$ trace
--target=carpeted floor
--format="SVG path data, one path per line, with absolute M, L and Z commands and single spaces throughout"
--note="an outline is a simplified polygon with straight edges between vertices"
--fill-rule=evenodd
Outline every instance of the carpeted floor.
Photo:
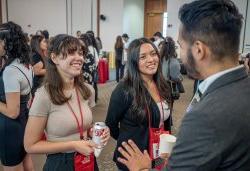
M 94 121 L 104 121 L 106 117 L 107 108 L 109 103 L 110 96 L 113 90 L 117 84 L 116 82 L 109 82 L 105 84 L 101 84 L 98 86 L 99 90 L 99 98 L 98 102 L 96 106 L 93 110 Z M 181 98 L 177 101 L 176 101 L 174 105 L 173 118 L 174 124 L 173 129 L 173 133 L 176 134 L 180 125 L 181 121 L 183 117 L 183 114 L 191 98 L 193 89 L 193 81 L 192 81 L 185 77 L 184 81 L 184 85 L 186 92 L 187 93 L 182 94 Z M 97 159 L 100 171 L 116 171 L 117 169 L 113 161 L 112 160 L 114 147 L 115 147 L 116 142 L 111 138 L 109 142 L 105 148 L 103 150 L 99 158 Z M 45 159 L 45 155 L 33 155 L 33 159 L 36 171 L 42 171 L 42 169 Z M 2 168 L 0 164 L 0 171 L 2 171 Z

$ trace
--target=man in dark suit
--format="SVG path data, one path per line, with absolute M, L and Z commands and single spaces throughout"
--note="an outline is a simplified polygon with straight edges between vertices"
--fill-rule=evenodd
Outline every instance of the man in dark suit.
M 238 54 L 239 50 L 240 34 L 242 23 L 242 16 L 234 4 L 231 0 L 200 0 L 183 5 L 179 12 L 179 18 L 181 22 L 178 41 L 180 48 L 180 55 L 189 75 L 194 79 L 204 80 L 198 87 L 198 98 L 191 103 L 181 125 L 176 144 L 168 161 L 168 166 L 163 170 L 180 171 L 231 171 L 235 170 L 244 171 L 250 171 L 250 107 L 249 103 L 250 99 L 250 80 L 244 67 L 238 65 Z M 151 168 L 151 163 L 147 152 L 141 153 L 134 143 L 130 141 L 123 143 L 123 148 L 118 148 L 124 157 L 118 160 L 126 165 L 130 170 L 135 171 Z

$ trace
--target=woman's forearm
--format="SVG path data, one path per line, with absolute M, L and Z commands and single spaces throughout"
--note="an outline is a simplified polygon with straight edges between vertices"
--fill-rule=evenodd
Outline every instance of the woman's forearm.
M 35 70 L 34 73 L 35 75 L 42 76 L 46 74 L 46 69 L 38 69 L 40 70 Z
M 2 102 L 0 102 L 0 113 L 1 113 L 6 116 L 12 119 L 16 119 L 17 118 L 19 114 L 19 110 L 20 110 L 19 108 L 15 108 L 11 107 L 11 108 L 7 106 L 8 105 Z
M 71 151 L 75 151 L 74 145 L 74 141 L 62 142 L 56 142 L 42 141 L 38 141 L 38 142 L 31 145 L 29 145 L 25 144 L 25 148 L 27 152 L 32 154 L 33 153 L 39 154 L 54 153 L 64 152 Z

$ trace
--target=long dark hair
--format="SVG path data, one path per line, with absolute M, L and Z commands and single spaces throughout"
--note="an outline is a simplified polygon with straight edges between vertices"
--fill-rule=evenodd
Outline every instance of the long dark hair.
M 92 30 L 92 33 L 89 32 L 85 33 L 89 36 L 90 42 L 91 40 L 90 45 L 91 45 L 95 48 L 98 54 L 99 54 L 99 49 L 98 49 L 96 41 Z
M 91 45 L 91 40 L 88 34 L 81 34 L 79 39 L 83 42 L 86 48 L 85 49 L 87 53 L 89 52 L 88 47 L 89 46 Z
M 39 54 L 42 58 L 44 61 L 43 57 L 44 59 L 44 54 L 41 48 L 40 49 L 40 44 L 45 37 L 42 35 L 34 35 L 31 40 L 30 44 L 32 53 L 32 55 Z
M 126 89 L 128 95 L 132 95 L 133 97 L 132 107 L 129 109 L 133 111 L 132 112 L 135 118 L 139 119 L 141 121 L 145 120 L 146 117 L 145 108 L 149 105 L 152 98 L 147 97 L 148 92 L 141 77 L 139 69 L 139 61 L 140 49 L 143 44 L 150 44 L 155 50 L 159 59 L 159 63 L 157 72 L 153 75 L 153 79 L 160 93 L 160 95 L 162 99 L 166 99 L 169 104 L 170 102 L 170 89 L 168 83 L 164 80 L 161 69 L 160 60 L 160 56 L 157 49 L 153 43 L 149 40 L 145 38 L 139 38 L 141 39 L 136 39 L 130 43 L 128 50 L 128 51 L 127 74 L 124 80 L 125 83 L 127 87 L 127 91 Z
M 165 58 L 165 60 L 168 60 L 170 58 L 175 58 L 177 57 L 176 48 L 175 41 L 170 37 L 166 37 L 166 39 L 160 43 L 161 47 L 160 52 L 161 59 Z
M 30 52 L 30 48 L 27 41 L 24 33 L 21 27 L 15 23 L 10 21 L 10 22 L 5 23 L 0 25 L 0 30 L 2 31 L 4 30 L 8 32 L 3 38 L 5 40 L 6 60 L 5 66 L 9 65 L 11 63 L 16 59 L 19 59 L 22 64 L 28 65 L 31 63 Z
M 63 34 L 59 35 L 55 36 L 52 40 L 49 47 L 49 58 L 47 66 L 47 70 L 45 78 L 45 88 L 49 94 L 52 102 L 57 105 L 60 105 L 68 101 L 70 98 L 66 97 L 63 92 L 64 88 L 63 80 L 56 67 L 56 64 L 51 60 L 51 56 L 52 54 L 57 56 L 62 54 L 63 58 L 67 58 L 67 54 L 72 54 L 76 52 L 80 53 L 85 52 L 85 48 L 79 39 L 75 38 L 75 37 Z M 89 89 L 84 83 L 84 79 L 82 75 L 82 73 L 74 78 L 74 82 L 75 86 L 80 92 L 83 98 L 83 99 L 87 100 L 91 95 L 91 91 Z M 83 53 L 84 57 L 87 53 Z
M 123 48 L 123 44 L 122 37 L 121 36 L 117 36 L 116 39 L 115 45 L 115 49 L 122 48 Z

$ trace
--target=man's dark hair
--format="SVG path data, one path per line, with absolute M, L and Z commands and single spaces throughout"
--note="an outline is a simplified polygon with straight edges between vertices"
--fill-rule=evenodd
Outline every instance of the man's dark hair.
M 128 34 L 125 33 L 121 36 L 124 38 L 129 38 Z
M 240 35 L 242 24 L 242 17 L 234 3 L 230 0 L 198 0 L 188 4 L 184 4 L 181 8 L 179 12 L 179 18 L 182 24 L 181 37 L 191 45 L 198 40 L 204 43 L 209 47 L 212 52 L 219 60 L 223 57 L 228 56 L 235 57 L 238 53 L 239 49 Z
M 246 58 L 249 58 L 250 60 L 250 54 L 249 52 L 246 56 Z
M 49 32 L 47 30 L 43 30 L 42 33 L 45 38 L 45 39 L 49 39 Z
M 90 34 L 92 34 L 95 38 L 95 35 L 93 31 L 91 30 L 90 30 L 85 33 Z
M 153 36 L 157 36 L 158 37 L 163 38 L 162 33 L 160 32 L 155 32 Z

